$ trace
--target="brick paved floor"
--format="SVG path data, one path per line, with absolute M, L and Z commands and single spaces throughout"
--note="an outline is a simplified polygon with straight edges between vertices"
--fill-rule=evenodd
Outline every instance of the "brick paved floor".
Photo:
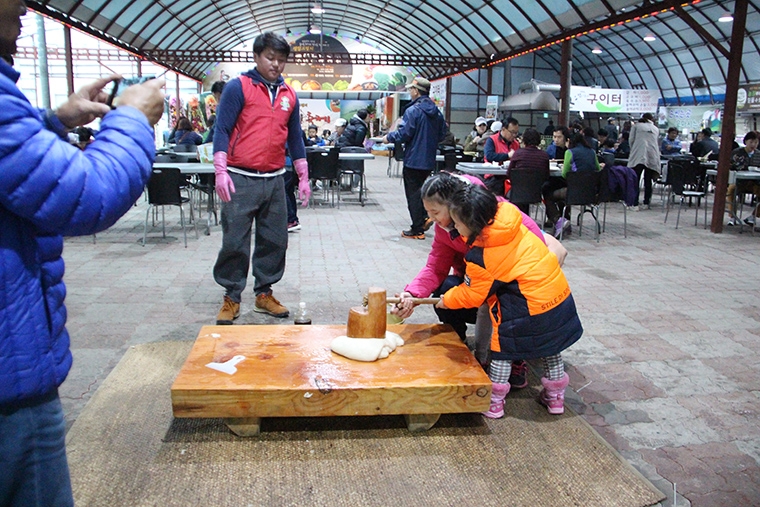
M 673 213 L 665 225 L 662 204 L 657 195 L 651 210 L 628 213 L 628 239 L 623 238 L 621 206 L 608 208 L 606 233 L 595 243 L 587 214 L 582 238 L 576 228 L 564 242 L 570 252 L 565 267 L 585 330 L 583 338 L 564 354 L 572 388 L 567 403 L 669 497 L 662 505 L 673 505 L 674 482 L 679 506 L 760 506 L 760 299 L 760 236 L 728 229 L 721 235 L 713 234 L 694 224 L 694 208 L 683 211 L 678 231 Z M 219 226 L 197 239 L 192 231 L 184 249 L 177 210 L 167 210 L 168 238 L 162 239 L 160 228 L 150 229 L 146 247 L 140 246 L 146 203 L 141 200 L 117 225 L 96 237 L 68 238 L 65 247 L 67 300 L 74 366 L 61 391 L 69 426 L 130 345 L 161 340 L 193 340 L 202 325 L 213 324 L 223 295 L 211 273 L 220 242 Z M 369 286 L 385 287 L 389 293 L 400 291 L 425 263 L 433 233 L 425 241 L 400 239 L 400 231 L 408 227 L 409 220 L 400 179 L 386 177 L 386 158 L 367 162 L 369 201 L 365 207 L 344 201 L 339 209 L 321 206 L 298 211 L 303 229 L 290 235 L 286 272 L 274 293 L 291 310 L 305 300 L 315 323 L 345 324 L 349 308 L 358 304 Z M 247 291 L 238 324 L 282 322 L 252 311 L 253 295 Z M 431 308 L 421 308 L 408 320 L 413 323 L 435 322 Z

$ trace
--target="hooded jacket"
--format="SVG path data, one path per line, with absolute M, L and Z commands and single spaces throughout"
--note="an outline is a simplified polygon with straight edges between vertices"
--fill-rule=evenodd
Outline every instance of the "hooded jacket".
M 342 148 L 345 147 L 352 146 L 363 147 L 368 129 L 366 122 L 356 115 L 354 115 L 350 120 L 342 135 L 337 140 L 336 145 Z
M 409 105 L 403 116 L 403 121 L 397 130 L 389 133 L 387 137 L 389 143 L 394 143 L 398 141 L 405 143 L 404 160 L 404 167 L 419 170 L 434 170 L 436 163 L 436 154 L 438 143 L 444 139 L 446 132 L 445 120 L 435 104 L 428 95 L 421 95 Z
M 89 235 L 110 227 L 127 211 L 142 193 L 150 174 L 155 151 L 153 129 L 141 112 L 129 106 L 119 107 L 104 117 L 96 140 L 83 151 L 65 141 L 65 130 L 59 120 L 33 107 L 15 84 L 20 75 L 4 62 L 0 62 L 0 128 L 5 133 L 0 139 L 0 290 L 0 406 L 9 406 L 49 394 L 65 380 L 72 363 L 66 320 L 64 273 L 63 236 Z
M 483 230 L 465 257 L 466 270 L 464 283 L 444 293 L 444 303 L 449 309 L 474 308 L 486 301 L 494 328 L 491 343 L 492 357 L 501 360 L 541 358 L 557 354 L 577 341 L 583 332 L 569 286 L 556 257 L 522 223 L 520 212 L 516 207 L 500 203 L 493 223 Z

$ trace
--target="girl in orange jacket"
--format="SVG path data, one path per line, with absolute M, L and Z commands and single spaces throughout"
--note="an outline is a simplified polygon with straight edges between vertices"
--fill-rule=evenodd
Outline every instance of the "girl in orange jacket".
M 490 410 L 483 415 L 492 419 L 504 416 L 504 400 L 510 389 L 508 381 L 512 359 L 542 359 L 544 368 L 543 385 L 539 400 L 552 415 L 564 413 L 564 392 L 568 382 L 560 352 L 575 343 L 583 333 L 569 286 L 556 258 L 541 241 L 524 226 L 518 208 L 498 202 L 491 192 L 471 184 L 454 193 L 449 203 L 449 210 L 455 227 L 472 247 L 465 257 L 466 267 L 464 283 L 447 291 L 436 306 L 451 309 L 477 307 L 485 301 L 489 306 L 493 329 L 491 341 L 492 358 L 489 373 L 493 386 Z

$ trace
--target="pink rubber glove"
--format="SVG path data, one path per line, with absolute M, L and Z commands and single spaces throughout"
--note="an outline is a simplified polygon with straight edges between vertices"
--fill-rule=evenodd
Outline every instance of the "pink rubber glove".
M 298 188 L 299 194 L 299 199 L 301 199 L 303 208 L 307 206 L 311 195 L 311 191 L 308 173 L 308 167 L 306 159 L 301 158 L 294 161 L 294 166 L 299 178 Z
M 227 153 L 221 151 L 214 153 L 215 183 L 216 193 L 223 202 L 229 202 L 231 199 L 231 194 L 235 192 L 235 188 L 233 183 L 227 170 Z

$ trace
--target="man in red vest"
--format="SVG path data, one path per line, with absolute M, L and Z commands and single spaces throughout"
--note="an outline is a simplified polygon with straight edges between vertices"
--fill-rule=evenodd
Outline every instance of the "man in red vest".
M 514 154 L 519 148 L 520 144 L 517 138 L 519 131 L 519 125 L 516 119 L 510 117 L 501 127 L 498 131 L 487 139 L 484 148 L 484 156 L 485 162 L 496 162 L 503 165 L 508 165 L 508 162 Z M 510 189 L 508 181 L 506 176 L 498 175 L 486 175 L 485 180 L 486 186 L 498 196 L 506 197 Z
M 216 282 L 225 288 L 224 302 L 217 318 L 217 325 L 231 324 L 240 314 L 241 295 L 246 285 L 249 267 L 255 279 L 254 292 L 256 296 L 254 311 L 282 318 L 290 313 L 272 294 L 271 286 L 280 280 L 284 272 L 288 239 L 287 209 L 284 183 L 286 143 L 299 179 L 299 194 L 304 206 L 308 204 L 310 191 L 303 133 L 300 125 L 299 102 L 295 92 L 281 77 L 291 48 L 284 38 L 271 32 L 266 32 L 256 38 L 253 47 L 255 68 L 228 82 L 223 91 L 218 109 L 214 146 L 214 162 L 216 177 L 216 190 L 222 202 L 221 222 L 223 235 L 221 248 L 213 271 Z M 254 252 L 251 258 L 251 232 L 255 220 Z
M 512 155 L 519 147 L 519 143 L 517 139 L 519 132 L 519 124 L 517 120 L 510 117 L 502 126 L 500 130 L 487 139 L 484 148 L 484 157 L 486 162 L 497 162 L 502 164 L 510 159 Z

